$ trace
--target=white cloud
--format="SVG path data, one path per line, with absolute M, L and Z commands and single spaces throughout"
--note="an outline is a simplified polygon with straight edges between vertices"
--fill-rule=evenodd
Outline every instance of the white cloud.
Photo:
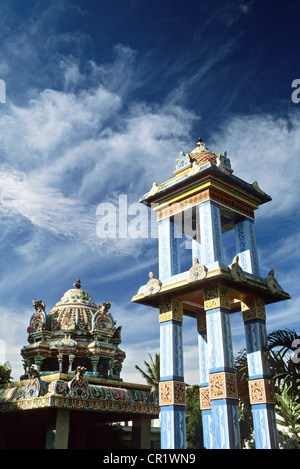
M 300 162 L 300 134 L 299 130 L 300 118 L 300 113 L 296 111 L 285 117 L 278 117 L 264 114 L 248 116 L 234 116 L 224 123 L 220 131 L 214 134 L 208 146 L 217 153 L 227 150 L 227 155 L 231 160 L 234 175 L 251 183 L 256 180 L 263 191 L 271 195 L 273 201 L 262 207 L 258 213 L 263 212 L 264 219 L 273 216 L 279 217 L 299 211 L 298 201 L 300 188 L 299 184 Z

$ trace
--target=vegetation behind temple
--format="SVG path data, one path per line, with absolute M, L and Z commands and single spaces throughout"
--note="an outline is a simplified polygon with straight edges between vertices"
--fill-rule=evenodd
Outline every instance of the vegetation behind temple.
M 274 331 L 268 335 L 268 348 L 265 352 L 268 358 L 274 382 L 277 402 L 276 408 L 277 420 L 279 427 L 280 447 L 285 448 L 300 448 L 300 359 L 295 354 L 295 345 L 300 337 L 294 330 L 283 329 Z M 237 375 L 239 402 L 239 414 L 241 442 L 243 448 L 255 448 L 252 415 L 248 387 L 247 351 L 243 348 L 235 357 L 235 366 Z M 186 440 L 188 449 L 203 449 L 203 437 L 201 415 L 199 400 L 199 385 L 194 385 L 186 387 Z M 136 367 L 145 379 L 147 383 L 152 386 L 152 390 L 158 392 L 160 363 L 160 356 L 156 353 L 154 360 L 149 353 L 150 363 L 144 361 L 145 371 L 136 364 Z
M 269 348 L 265 352 L 268 357 L 274 381 L 277 401 L 276 410 L 278 418 L 277 422 L 280 426 L 280 445 L 284 448 L 300 448 L 300 375 L 299 360 L 295 353 L 295 345 L 300 337 L 295 331 L 286 329 L 273 331 L 268 337 Z M 246 350 L 242 349 L 235 357 L 239 397 L 239 416 L 242 447 L 254 448 L 254 442 L 252 416 L 248 388 L 248 379 L 247 356 Z M 186 387 L 186 436 L 188 449 L 198 449 L 203 448 L 203 439 L 201 413 L 199 402 L 199 385 L 194 385 Z M 145 361 L 145 372 L 137 364 L 136 367 L 151 387 L 153 392 L 157 392 L 160 378 L 160 355 L 156 353 L 154 359 L 149 353 L 150 363 Z M 5 362 L 0 368 L 0 386 L 12 380 L 11 374 L 12 370 L 9 362 Z M 116 438 L 119 429 L 114 428 L 114 438 Z

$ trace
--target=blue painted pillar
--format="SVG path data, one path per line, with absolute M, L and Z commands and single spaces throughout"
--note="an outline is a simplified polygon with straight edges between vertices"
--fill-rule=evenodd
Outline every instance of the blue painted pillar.
M 209 389 L 211 405 L 211 435 L 213 436 L 212 449 L 240 449 L 240 437 L 238 413 L 238 397 L 233 355 L 230 318 L 230 306 L 229 293 L 227 288 L 221 285 L 217 285 L 209 290 L 205 290 L 205 296 L 204 307 L 206 311 L 207 335 L 207 340 L 209 352 Z
M 179 243 L 181 238 L 181 234 L 171 218 L 166 218 L 158 222 L 158 231 L 159 253 L 159 279 L 161 280 L 172 276 L 180 273 L 180 262 Z
M 249 384 L 250 402 L 252 406 L 252 410 L 255 438 L 256 449 L 274 449 L 278 448 L 278 437 L 275 412 L 275 396 L 273 384 L 270 378 L 270 370 L 268 361 L 265 352 L 267 348 L 267 339 L 266 322 L 265 305 L 263 300 L 257 297 L 253 297 L 242 302 L 242 308 L 246 339 L 248 368 L 249 376 Z
M 200 312 L 197 318 L 198 341 L 199 359 L 200 388 L 200 407 L 202 415 L 202 420 L 203 438 L 204 448 L 209 449 L 212 447 L 213 437 L 211 431 L 211 404 L 209 392 L 209 383 L 208 360 L 208 345 L 207 341 L 206 318 L 205 312 Z
M 199 261 L 202 265 L 207 265 L 217 261 L 223 262 L 224 257 L 223 252 L 222 233 L 221 226 L 220 209 L 219 205 L 209 199 L 208 201 L 200 204 L 196 207 L 197 212 L 196 216 L 197 222 L 197 232 L 192 244 L 193 253 L 193 257 L 197 257 Z
M 185 393 L 184 372 L 182 331 L 183 311 L 182 302 L 175 300 L 171 300 L 171 302 L 160 305 L 159 322 L 160 320 L 160 373 L 159 396 L 159 401 L 161 413 L 161 449 L 185 449 L 186 445 L 185 404 Z
M 236 250 L 239 256 L 239 263 L 244 272 L 248 272 L 257 276 L 260 276 L 260 271 L 255 232 L 254 222 L 251 218 L 244 217 L 244 219 L 235 225 L 235 234 Z
M 196 232 L 195 236 L 192 240 L 192 259 L 197 258 L 199 263 L 201 264 L 202 263 L 201 256 L 201 244 L 200 231 L 200 227 L 199 222 L 196 226 Z M 197 207 L 196 208 L 199 212 L 199 207 Z

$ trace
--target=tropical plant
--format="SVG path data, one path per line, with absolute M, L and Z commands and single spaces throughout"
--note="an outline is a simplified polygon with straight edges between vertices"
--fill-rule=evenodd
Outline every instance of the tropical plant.
M 280 426 L 284 427 L 289 435 L 290 435 L 294 438 L 298 445 L 300 444 L 300 403 L 296 402 L 290 395 L 287 388 L 285 386 L 282 390 L 281 394 L 277 394 L 277 398 L 276 413 L 278 417 L 277 422 Z
M 7 360 L 3 365 L 0 365 L 0 385 L 5 384 L 10 382 L 12 378 L 11 375 L 11 373 L 12 369 L 10 364 Z
M 283 386 L 287 388 L 290 395 L 300 403 L 300 390 L 299 385 L 300 375 L 299 360 L 295 356 L 294 349 L 300 338 L 300 336 L 293 330 L 286 329 L 282 330 L 278 330 L 274 331 L 268 335 L 268 348 L 269 352 L 268 357 L 270 365 L 275 382 L 277 392 L 280 393 Z
M 155 352 L 155 356 L 154 360 L 149 352 L 148 354 L 150 359 L 150 363 L 148 363 L 145 359 L 144 363 L 146 368 L 146 371 L 142 370 L 138 365 L 135 365 L 135 367 L 141 374 L 144 378 L 146 380 L 147 384 L 151 386 L 151 390 L 154 391 L 158 389 L 160 378 L 160 354 L 156 353 Z
M 237 379 L 238 399 L 238 408 L 240 427 L 241 446 L 245 448 L 246 447 L 253 447 L 253 437 L 254 431 L 253 427 L 252 410 L 250 404 L 249 392 L 248 387 L 248 374 L 247 357 L 247 353 L 246 349 L 242 349 L 234 358 L 235 362 L 236 375 Z
M 187 386 L 186 391 L 186 439 L 187 449 L 202 449 L 203 447 L 202 413 L 201 415 L 200 404 L 199 385 L 193 385 L 191 386 Z
M 194 449 L 203 448 L 203 438 L 201 414 L 199 399 L 199 385 L 188 386 L 187 384 L 186 391 L 186 436 L 187 448 Z M 137 364 L 135 367 L 141 374 L 149 385 L 152 387 L 152 391 L 158 392 L 158 388 L 160 379 L 160 354 L 156 353 L 154 360 L 149 352 L 150 363 L 143 361 L 146 367 L 146 371 L 142 370 Z
M 300 344 L 300 337 L 294 330 L 284 329 L 279 329 L 274 331 L 268 335 L 268 346 L 265 351 L 266 357 L 269 362 L 271 374 L 273 378 L 275 387 L 277 403 L 276 408 L 276 412 L 279 417 L 278 424 L 287 429 L 287 433 L 291 435 L 297 443 L 299 442 L 300 432 L 300 426 L 295 422 L 300 421 L 300 375 L 299 360 L 295 353 L 295 344 Z M 252 422 L 250 416 L 251 412 L 251 408 L 249 400 L 248 385 L 247 351 L 243 348 L 235 358 L 235 364 L 237 375 L 239 402 L 239 410 L 241 434 L 242 442 L 248 441 L 251 434 Z

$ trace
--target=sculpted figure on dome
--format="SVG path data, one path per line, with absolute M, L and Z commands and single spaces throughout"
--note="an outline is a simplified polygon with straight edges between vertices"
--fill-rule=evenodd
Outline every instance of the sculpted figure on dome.
M 33 299 L 32 304 L 35 310 L 35 312 L 32 316 L 30 320 L 29 327 L 26 329 L 29 334 L 43 330 L 44 327 L 46 322 L 45 303 L 41 300 L 34 300 Z
M 115 331 L 115 327 L 114 329 L 115 322 L 111 314 L 109 313 L 108 312 L 111 307 L 111 303 L 107 301 L 102 303 L 102 307 L 100 304 L 97 306 L 98 310 L 97 311 L 94 315 L 92 321 L 92 330 L 110 330 Z
M 176 163 L 175 170 L 177 171 L 183 168 L 191 163 L 189 158 L 189 154 L 185 155 L 184 152 L 180 151 L 179 156 L 179 158 L 177 158 Z

